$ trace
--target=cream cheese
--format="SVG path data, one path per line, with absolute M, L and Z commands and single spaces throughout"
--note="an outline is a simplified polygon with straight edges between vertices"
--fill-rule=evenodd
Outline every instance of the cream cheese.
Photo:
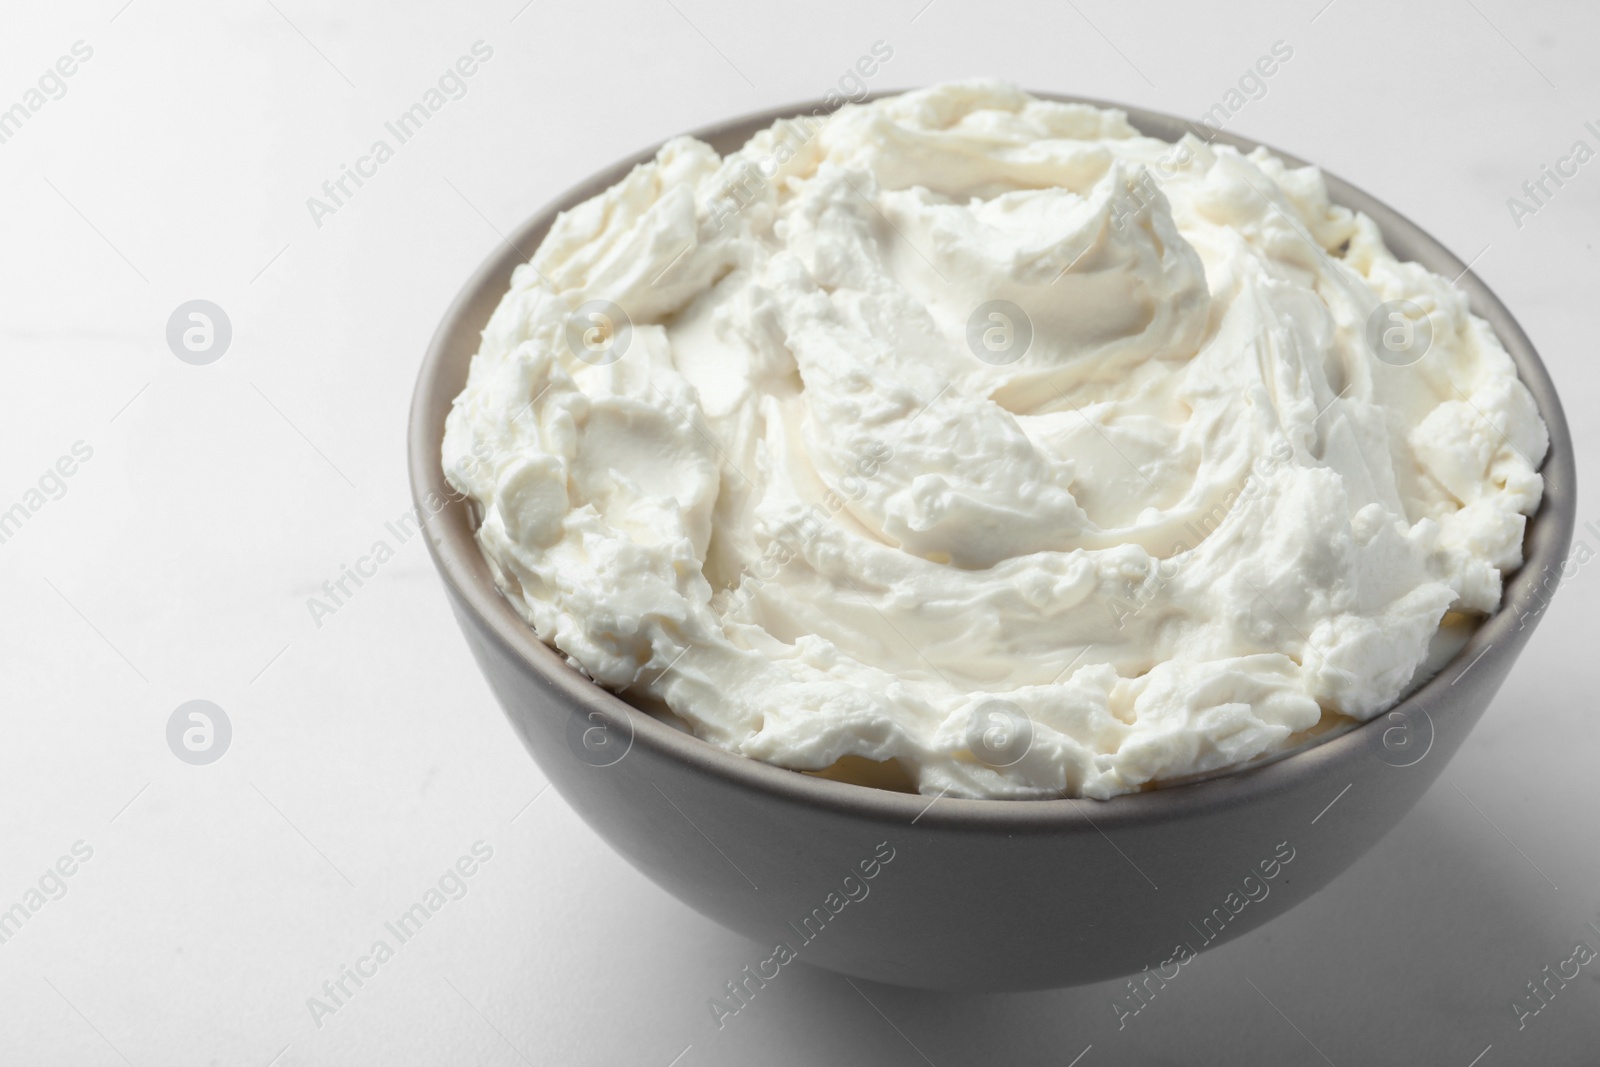
M 766 130 L 728 158 L 680 137 L 609 190 L 561 216 L 495 311 L 448 422 L 442 457 L 452 484 L 481 507 L 480 544 L 503 592 L 547 643 L 605 687 L 672 711 L 708 742 L 791 769 L 824 770 L 846 757 L 896 762 L 919 791 L 974 798 L 1107 797 L 1269 756 L 1341 721 L 1375 717 L 1415 683 L 1442 622 L 1492 612 L 1541 494 L 1546 430 L 1506 351 L 1450 281 L 1391 256 L 1371 219 L 1329 203 L 1320 172 L 1188 137 L 1176 146 L 1138 134 L 1121 112 L 1038 100 L 1002 82 L 942 85 Z

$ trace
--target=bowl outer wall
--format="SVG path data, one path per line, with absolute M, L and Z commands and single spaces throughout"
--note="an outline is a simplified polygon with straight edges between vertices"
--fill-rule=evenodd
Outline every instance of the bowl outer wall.
M 410 479 L 432 554 L 468 643 L 513 725 L 541 769 L 583 819 L 637 869 L 704 915 L 753 939 L 750 975 L 728 975 L 755 996 L 777 942 L 788 945 L 802 961 L 870 980 L 931 989 L 1016 990 L 1068 986 L 1129 974 L 1239 936 L 1309 897 L 1380 840 L 1428 788 L 1484 711 L 1538 622 L 1565 560 L 1576 515 L 1575 469 L 1568 428 L 1550 376 L 1510 313 L 1458 258 L 1399 214 L 1334 176 L 1326 176 L 1331 199 L 1373 217 L 1396 255 L 1453 277 L 1510 351 L 1550 430 L 1543 503 L 1526 533 L 1526 565 L 1507 580 L 1503 604 L 1441 672 L 1391 711 L 1354 730 L 1279 760 L 1194 783 L 1098 801 L 985 801 L 913 796 L 818 779 L 723 751 L 657 720 L 589 681 L 543 643 L 498 593 L 473 537 L 473 511 L 445 483 L 440 458 L 444 420 L 513 268 L 538 246 L 556 214 L 607 188 L 655 153 L 656 146 L 591 177 L 539 212 L 504 240 L 457 297 L 430 344 L 414 396 L 409 433 Z M 747 116 L 691 133 L 725 154 L 779 118 L 825 111 L 813 101 Z M 1042 98 L 1120 108 L 1143 133 L 1170 141 L 1195 127 L 1178 117 L 1082 98 L 1036 93 Z M 621 757 L 608 765 L 581 741 L 596 729 Z M 1223 132 L 1209 139 L 1248 150 L 1258 144 Z M 706 992 L 737 1008 L 724 988 Z

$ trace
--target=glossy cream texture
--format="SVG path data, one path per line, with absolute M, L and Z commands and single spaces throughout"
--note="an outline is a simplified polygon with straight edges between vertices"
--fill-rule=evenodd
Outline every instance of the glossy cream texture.
M 678 138 L 612 188 L 561 217 L 495 312 L 448 422 L 443 458 L 453 484 L 481 506 L 480 544 L 504 593 L 543 638 L 604 686 L 669 708 L 707 741 L 787 768 L 821 770 L 846 756 L 898 763 L 923 793 L 975 797 L 1111 796 L 1279 752 L 1334 722 L 1374 717 L 1411 686 L 1442 620 L 1493 611 L 1541 493 L 1546 429 L 1502 346 L 1449 281 L 1391 256 L 1371 220 L 1330 204 L 1319 171 L 1188 139 L 1176 146 L 1141 136 L 1119 112 L 1041 101 L 1002 83 L 968 81 L 847 108 L 828 120 L 776 125 L 724 160 L 698 141 Z M 1432 347 L 1406 367 L 1379 360 L 1367 340 L 1367 318 L 1381 302 L 1403 299 L 1426 313 Z M 593 300 L 623 309 L 608 321 L 571 314 Z M 979 311 L 994 300 L 1022 309 L 1023 321 Z

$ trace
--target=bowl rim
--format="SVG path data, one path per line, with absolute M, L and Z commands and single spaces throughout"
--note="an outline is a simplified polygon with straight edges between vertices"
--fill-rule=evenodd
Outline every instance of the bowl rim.
M 1415 223 L 1369 194 L 1324 170 L 1330 200 L 1371 217 L 1398 258 L 1420 261 L 1435 273 L 1456 272 L 1455 285 L 1468 293 L 1473 313 L 1487 321 L 1511 356 L 1547 427 L 1550 444 L 1543 463 L 1544 495 L 1524 534 L 1524 564 L 1504 580 L 1501 605 L 1435 675 L 1392 707 L 1351 728 L 1266 760 L 1218 770 L 1192 780 L 1110 798 L 974 799 L 900 792 L 817 777 L 730 752 L 654 717 L 586 677 L 543 641 L 498 591 L 476 542 L 469 505 L 444 479 L 441 455 L 444 419 L 462 386 L 471 357 L 453 353 L 463 329 L 479 334 L 488 314 L 468 323 L 476 308 L 493 310 L 506 290 L 505 279 L 557 215 L 615 183 L 635 166 L 653 158 L 665 139 L 591 175 L 545 205 L 502 239 L 455 296 L 429 343 L 416 382 L 407 431 L 410 487 L 436 567 L 459 603 L 474 614 L 479 630 L 577 709 L 597 714 L 636 744 L 737 789 L 885 823 L 925 823 L 942 827 L 1023 832 L 1136 825 L 1267 801 L 1362 757 L 1387 716 L 1413 708 L 1443 710 L 1452 686 L 1483 660 L 1507 670 L 1526 639 L 1527 613 L 1540 588 L 1554 592 L 1539 576 L 1562 569 L 1570 545 L 1576 517 L 1576 470 L 1570 433 L 1554 383 L 1533 345 L 1507 308 L 1466 264 Z M 1228 131 L 1213 131 L 1181 116 L 1083 96 L 1032 91 L 1040 99 L 1121 111 L 1141 134 L 1172 143 L 1188 131 L 1246 152 L 1262 147 L 1293 167 L 1310 165 L 1294 155 Z M 782 119 L 807 115 L 823 117 L 840 108 L 815 99 L 739 115 L 682 134 L 712 143 L 747 136 Z M 909 90 L 887 89 L 867 94 L 859 103 Z

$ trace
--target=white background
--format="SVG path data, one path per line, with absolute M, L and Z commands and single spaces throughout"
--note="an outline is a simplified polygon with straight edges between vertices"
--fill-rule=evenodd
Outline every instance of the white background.
M 1511 1003 L 1543 966 L 1564 960 L 1600 913 L 1595 695 L 1597 565 L 1566 585 L 1494 706 L 1437 786 L 1384 843 L 1307 905 L 1199 961 L 1118 1033 L 1110 985 L 1021 996 L 933 996 L 791 969 L 719 1033 L 705 1004 L 758 950 L 668 897 L 611 853 L 540 779 L 470 660 L 419 538 L 411 541 L 333 617 L 314 625 L 306 600 L 408 509 L 402 433 L 419 356 L 446 304 L 504 231 L 598 167 L 690 126 L 823 93 L 878 39 L 894 48 L 873 89 L 979 74 L 1197 116 L 1279 39 L 1295 54 L 1227 127 L 1318 162 L 1404 211 L 1468 260 L 1516 313 L 1551 367 L 1577 434 L 1580 471 L 1596 470 L 1595 292 L 1600 160 L 1517 227 L 1505 200 L 1600 122 L 1599 13 L 1592 4 L 1453 0 L 1404 6 L 1367 0 L 1150 5 L 950 0 L 760 6 L 704 0 L 519 0 L 421 5 L 96 0 L 8 9 L 0 35 L 0 107 L 10 106 L 79 39 L 94 55 L 0 151 L 0 510 L 12 505 L 80 439 L 94 455 L 0 552 L 0 908 L 11 905 L 80 839 L 94 855 L 0 952 L 0 1064 L 509 1064 L 1031 1064 L 1445 1064 L 1594 1064 L 1600 1030 L 1600 962 L 1518 1031 Z M 305 1003 L 480 838 L 495 851 L 453 902 L 319 1029 Z M 480 38 L 494 57 L 338 214 L 314 225 L 305 203 Z M 233 321 L 232 348 L 209 367 L 180 363 L 163 341 L 168 314 L 194 297 L 219 303 Z M 211 767 L 180 763 L 164 741 L 168 715 L 194 697 L 217 701 L 235 727 L 231 750 Z

